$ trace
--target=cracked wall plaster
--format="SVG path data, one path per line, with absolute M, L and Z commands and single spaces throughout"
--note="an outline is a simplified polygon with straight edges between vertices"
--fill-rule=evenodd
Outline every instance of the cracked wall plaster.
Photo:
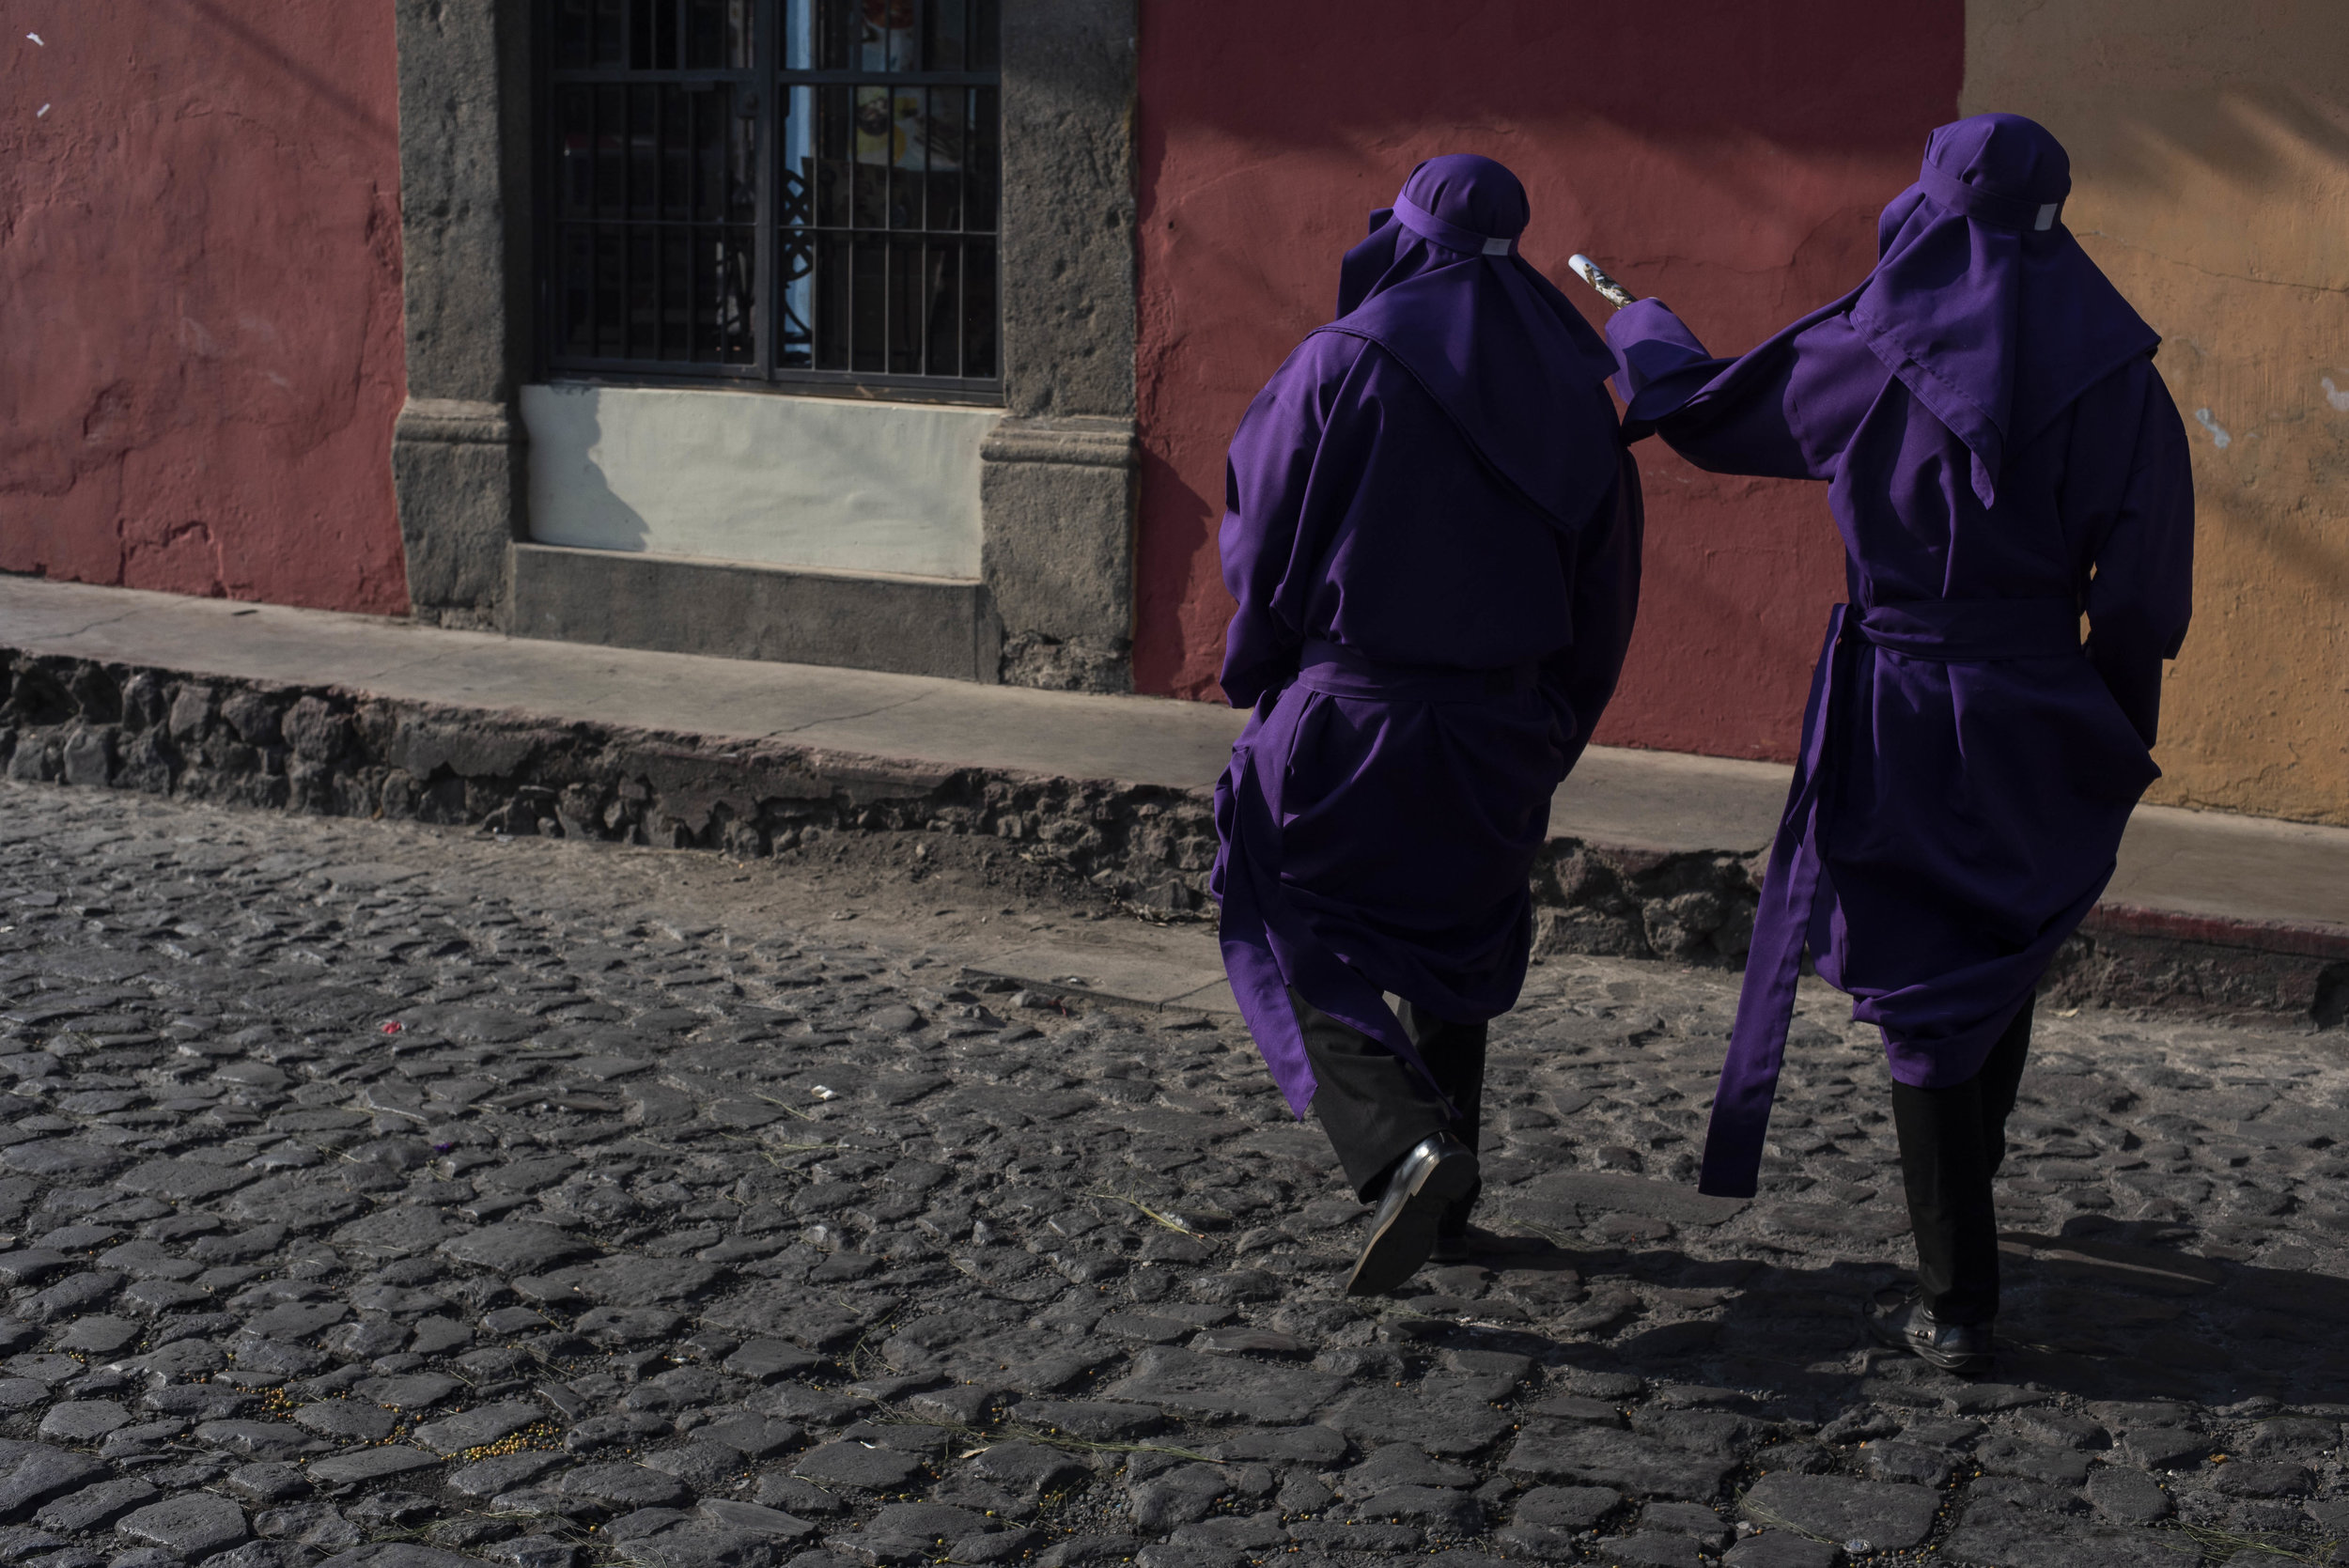
M 387 454 L 402 388 L 393 30 L 388 7 L 315 0 L 219 8 L 54 8 L 41 44 L 9 51 L 11 95 L 50 112 L 8 116 L 0 143 L 9 191 L 0 226 L 0 292 L 20 325 L 0 346 L 0 569 L 93 582 L 355 611 L 397 613 L 407 603 Z

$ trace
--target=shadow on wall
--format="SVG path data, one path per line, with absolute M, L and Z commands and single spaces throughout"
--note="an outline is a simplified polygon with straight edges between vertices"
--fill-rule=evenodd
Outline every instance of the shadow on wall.
M 1334 30 L 1311 11 L 1284 19 L 1239 0 L 1144 0 L 1144 25 L 1180 22 L 1186 32 L 1153 33 L 1143 43 L 1178 51 L 1177 71 L 1211 74 L 1229 89 L 1184 105 L 1187 120 L 1255 139 L 1276 132 L 1278 150 L 1360 144 L 1365 132 L 1391 142 L 1398 128 L 1438 123 L 1464 135 L 1510 134 L 1597 119 L 1667 142 L 1723 133 L 1753 136 L 1788 149 L 1848 149 L 1857 126 L 1915 119 L 1920 93 L 1954 89 L 1967 9 L 1963 0 L 1918 0 L 1894 17 L 1874 0 L 1777 0 L 1766 7 L 1731 0 L 1654 0 L 1636 8 L 1556 7 L 1516 0 L 1455 0 L 1441 7 L 1376 6 L 1359 28 Z M 1284 25 L 1316 44 L 1315 79 L 1308 83 L 1275 31 Z
M 2178 164 L 2186 160 L 2240 191 L 2270 190 L 2298 182 L 2310 159 L 2334 168 L 2349 168 L 2349 128 L 2315 101 L 2313 92 L 2280 84 L 2231 85 L 2224 91 L 2158 91 L 2135 99 L 2131 110 L 2115 117 L 2111 126 L 2087 143 L 2094 157 L 2093 178 L 2104 182 L 2134 183 L 2145 192 L 2174 191 Z M 2313 231 L 2328 221 L 2320 211 L 2295 216 Z M 2283 282 L 2281 273 L 2248 281 Z M 2242 237 L 2213 236 L 2240 243 Z
M 601 400 L 596 388 L 566 386 L 546 389 L 551 407 L 561 409 L 561 419 L 537 422 L 531 434 L 529 513 L 534 536 L 558 543 L 623 551 L 648 551 L 651 523 L 632 505 L 614 492 L 597 456 L 604 441 Z
M 1212 675 L 1219 667 L 1232 602 L 1221 591 L 1217 544 L 1222 502 L 1208 500 L 1156 445 L 1141 450 L 1138 482 L 1146 505 L 1144 524 L 1137 533 L 1137 623 L 1164 629 L 1160 637 L 1176 648 L 1193 650 L 1192 666 L 1180 685 L 1174 682 L 1171 655 L 1161 654 L 1162 665 L 1137 676 L 1138 690 L 1171 690 L 1173 695 L 1213 702 L 1227 700 Z M 1195 583 L 1216 583 L 1213 595 L 1194 592 Z
M 316 101 L 340 114 L 363 129 L 390 142 L 397 139 L 397 128 L 350 95 L 341 85 L 309 68 L 216 0 L 179 0 L 196 18 L 198 26 L 217 38 L 232 39 L 282 76 L 300 83 Z
M 2165 371 L 2177 382 L 2201 479 L 2207 488 L 2248 489 L 2265 476 L 2231 467 L 2258 460 L 2257 442 L 2303 434 L 2335 443 L 2331 453 L 2311 452 L 2306 472 L 2275 475 L 2315 491 L 2349 480 L 2349 332 L 2343 331 L 2341 291 L 2349 286 L 2349 250 L 2337 236 L 2349 194 L 2349 96 L 2328 115 L 2313 95 L 2283 86 L 2174 100 L 2091 132 L 2089 179 L 2118 189 L 2095 209 L 2128 204 L 2125 220 L 2075 230 L 2116 274 L 2164 268 L 2187 269 L 2203 298 L 2164 289 L 2147 302 L 2155 308 L 2215 304 L 2225 313 L 2215 320 L 2198 311 L 2154 322 L 2165 334 Z M 2289 511 L 2286 502 L 2232 507 L 2229 518 L 2335 604 L 2349 604 L 2349 528 L 2336 527 L 2329 537 Z M 2220 407 L 2199 407 L 2187 388 L 2208 377 Z M 2278 350 L 2308 359 L 2296 376 L 2267 359 Z M 2271 406 L 2261 412 L 2243 400 L 2263 394 Z
M 2292 0 L 2220 12 L 2199 0 L 2081 0 L 2058 8 L 2023 0 L 1970 0 L 1965 108 L 2008 109 L 2042 119 L 2071 149 L 2076 185 L 2065 222 L 2165 340 L 2158 363 L 2186 419 L 2199 505 L 2195 625 L 2166 683 L 2156 802 L 2349 824 L 2349 36 L 2337 3 Z

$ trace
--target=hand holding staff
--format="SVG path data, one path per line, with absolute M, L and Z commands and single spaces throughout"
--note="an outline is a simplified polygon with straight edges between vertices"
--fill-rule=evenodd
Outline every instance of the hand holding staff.
M 1576 254 L 1569 258 L 1568 265 L 1574 272 L 1618 309 L 1635 303 L 1637 298 L 1602 270 L 1587 255 Z

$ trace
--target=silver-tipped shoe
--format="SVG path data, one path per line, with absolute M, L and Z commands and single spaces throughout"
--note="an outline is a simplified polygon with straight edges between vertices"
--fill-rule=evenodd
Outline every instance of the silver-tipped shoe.
M 1440 1130 L 1419 1142 L 1400 1161 L 1381 1200 L 1367 1240 L 1346 1288 L 1349 1296 L 1381 1295 L 1401 1285 L 1427 1261 L 1436 1244 L 1439 1225 L 1447 1208 L 1476 1187 L 1480 1174 L 1476 1155 L 1455 1134 Z
M 1939 1321 L 1923 1302 L 1920 1289 L 1913 1286 L 1877 1292 L 1866 1312 L 1870 1332 L 1882 1343 L 1915 1356 L 1937 1368 L 1963 1375 L 1978 1375 L 1993 1369 L 1993 1332 L 1990 1325 L 1960 1325 Z

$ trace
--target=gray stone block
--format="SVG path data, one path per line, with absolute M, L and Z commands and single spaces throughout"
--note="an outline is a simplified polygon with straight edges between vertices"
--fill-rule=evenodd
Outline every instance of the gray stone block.
M 779 1510 L 754 1503 L 723 1499 L 706 1499 L 699 1504 L 698 1513 L 702 1518 L 720 1527 L 788 1541 L 806 1541 L 817 1533 L 817 1527 Z
M 992 683 L 996 675 L 1000 632 L 983 587 L 974 582 L 823 573 L 770 567 L 530 544 L 515 546 L 513 633 L 521 636 L 727 658 L 845 666 Z
M 1345 1379 L 1317 1373 L 1208 1356 L 1162 1346 L 1144 1351 L 1135 1358 L 1135 1372 L 1114 1391 L 1136 1402 L 1192 1415 L 1275 1421 L 1299 1420 L 1326 1405 L 1346 1389 Z
M 1014 418 L 1080 415 L 1132 417 L 1135 328 L 1134 153 L 1131 132 L 1137 21 L 1134 0 L 1023 0 L 1005 8 L 1003 28 L 1003 207 L 1017 219 L 1004 225 L 1003 254 L 1005 406 Z
M 236 1504 L 217 1495 L 198 1492 L 182 1495 L 132 1511 L 117 1521 L 115 1528 L 117 1535 L 190 1558 L 198 1557 L 247 1539 L 245 1515 Z
M 0 1521 L 16 1520 L 40 1504 L 108 1477 L 107 1467 L 92 1457 L 39 1444 L 12 1442 L 0 1449 Z
M 154 1500 L 161 1495 L 155 1486 L 134 1477 L 90 1485 L 46 1504 L 36 1514 L 36 1522 L 45 1529 L 72 1532 L 104 1528 L 132 1510 Z
M 1940 1545 L 1938 1555 L 1947 1561 L 1980 1568 L 2175 1568 L 2180 1557 L 2175 1532 L 2142 1529 L 2092 1529 L 2066 1524 L 2043 1514 L 1994 1504 L 1968 1506 L 1956 1529 Z
M 41 1421 L 39 1430 L 42 1437 L 65 1442 L 88 1443 L 130 1422 L 131 1417 L 121 1405 L 110 1400 L 88 1400 L 58 1403 L 53 1405 Z
M 485 1405 L 416 1427 L 412 1436 L 417 1444 L 446 1455 L 490 1444 L 541 1419 L 544 1413 L 537 1405 L 517 1400 Z
M 511 547 L 521 529 L 526 481 L 524 438 L 521 426 L 500 402 L 412 397 L 396 428 L 391 463 L 398 506 L 412 611 L 420 620 L 457 628 L 503 629 L 508 622 Z
M 2152 1475 L 2132 1467 L 2115 1466 L 2096 1468 L 2087 1480 L 2086 1494 L 2098 1514 L 2110 1522 L 2121 1524 L 2150 1524 L 2168 1517 L 2173 1510 L 2170 1495 Z
M 517 1537 L 491 1545 L 485 1554 L 494 1560 L 509 1564 L 514 1568 L 569 1568 L 576 1558 L 576 1549 L 571 1544 L 550 1536 L 534 1534 Z
M 924 1471 L 920 1456 L 870 1447 L 859 1442 L 834 1442 L 818 1446 L 801 1457 L 793 1467 L 794 1475 L 825 1486 L 846 1486 L 872 1492 L 897 1492 Z
M 1918 1545 L 1931 1532 L 1939 1502 L 1938 1494 L 1920 1485 L 1877 1483 L 1829 1476 L 1803 1476 L 1781 1473 L 1766 1476 L 1743 1496 L 1743 1511 L 1758 1524 L 1842 1542 L 1867 1541 L 1869 1550 L 1896 1550 Z
M 583 1466 L 562 1476 L 558 1488 L 562 1494 L 624 1509 L 674 1506 L 691 1499 L 690 1490 L 675 1478 L 640 1465 L 625 1463 L 605 1463 Z
M 412 605 L 420 619 L 474 628 L 503 625 L 509 542 L 521 534 L 524 488 L 520 428 L 507 413 L 531 351 L 533 281 L 530 8 L 519 6 L 399 0 L 394 10 L 398 63 L 403 317 L 409 401 L 396 432 L 392 459 Z
M 320 1458 L 310 1463 L 307 1472 L 314 1481 L 333 1485 L 351 1484 L 426 1468 L 441 1463 L 435 1455 L 403 1444 L 360 1450 Z
M 1056 689 L 1114 691 L 1131 689 L 1127 657 L 1131 636 L 1135 481 L 1130 424 L 1105 420 L 1005 421 L 982 448 L 983 573 L 1005 634 L 1005 680 Z
M 320 1568 L 478 1568 L 478 1560 L 412 1542 L 376 1542 L 351 1547 L 326 1560 Z
M 1587 1426 L 1562 1427 L 1544 1424 L 1525 1429 L 1501 1460 L 1503 1472 L 1535 1481 L 1571 1482 L 1641 1495 L 1707 1501 L 1716 1496 L 1737 1462 L 1723 1456 L 1694 1453 L 1638 1434 Z
M 1724 1568 L 1834 1568 L 1844 1560 L 1841 1546 L 1784 1530 L 1768 1530 L 1735 1545 L 1722 1558 Z
M 291 1464 L 263 1462 L 243 1466 L 230 1472 L 226 1479 L 227 1485 L 240 1496 L 253 1503 L 277 1503 L 307 1496 L 313 1488 L 300 1468 Z
M 1642 1530 L 1629 1536 L 1600 1539 L 1593 1546 L 1597 1560 L 1626 1568 L 1703 1568 L 1704 1560 L 1696 1542 L 1680 1534 Z
M 545 1452 L 526 1451 L 479 1461 L 458 1468 L 448 1478 L 449 1488 L 463 1497 L 486 1499 L 519 1488 L 568 1462 L 566 1456 Z
M 1086 1466 L 1065 1452 L 1034 1443 L 1016 1441 L 993 1444 L 971 1462 L 972 1472 L 1017 1495 L 1032 1497 L 1065 1490 L 1085 1479 L 1090 1473 Z

